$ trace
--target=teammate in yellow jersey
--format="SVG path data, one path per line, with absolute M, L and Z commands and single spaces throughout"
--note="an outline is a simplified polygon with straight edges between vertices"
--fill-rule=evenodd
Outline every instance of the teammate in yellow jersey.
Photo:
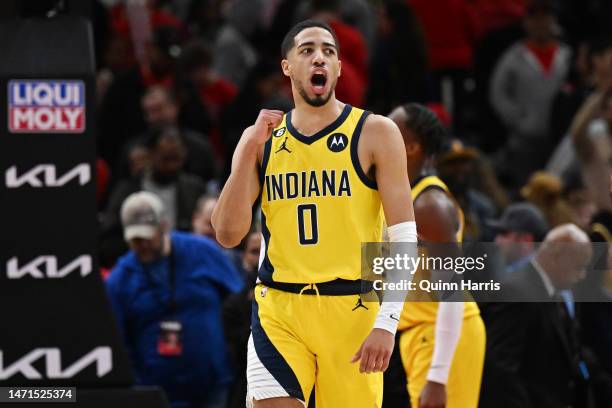
M 408 377 L 408 388 L 413 408 L 477 408 L 485 350 L 485 330 L 476 302 L 407 302 L 402 313 L 400 324 L 400 354 Z M 408 173 L 411 181 L 415 215 L 418 225 L 419 240 L 434 243 L 452 243 L 461 242 L 463 229 L 463 214 L 444 183 L 432 173 L 433 159 L 443 146 L 446 131 L 434 113 L 420 104 L 407 104 L 394 110 L 389 116 L 400 128 L 404 139 L 408 165 Z
M 237 245 L 250 229 L 252 204 L 261 197 L 263 240 L 249 342 L 247 375 L 248 385 L 247 405 L 258 407 L 301 407 L 308 404 L 313 387 L 317 408 L 357 407 L 372 408 L 382 405 L 382 373 L 388 366 L 402 303 L 362 303 L 360 295 L 372 290 L 360 278 L 361 242 L 380 241 L 384 211 L 391 241 L 416 242 L 416 230 L 401 132 L 391 120 L 350 106 L 336 99 L 334 89 L 342 71 L 336 35 L 326 23 L 305 21 L 290 29 L 282 44 L 282 71 L 291 81 L 295 109 L 285 115 L 278 111 L 262 110 L 254 125 L 245 130 L 234 153 L 231 174 L 224 187 L 213 215 L 213 222 L 219 242 L 228 248 Z

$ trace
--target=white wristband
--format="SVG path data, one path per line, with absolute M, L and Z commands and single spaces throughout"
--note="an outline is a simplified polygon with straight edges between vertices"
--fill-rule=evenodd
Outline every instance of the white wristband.
M 395 335 L 404 303 L 403 301 L 390 301 L 384 299 L 381 305 L 374 324 L 374 328 L 383 329 Z M 390 242 L 402 242 L 417 243 L 417 230 L 415 221 L 409 221 L 393 225 L 387 228 Z M 405 299 L 407 293 L 407 289 L 406 291 L 394 293 L 392 297 Z M 411 280 L 413 276 L 411 273 L 403 277 L 407 280 Z M 416 256 L 416 244 L 414 248 L 415 253 L 412 255 Z
M 387 229 L 389 237 L 389 242 L 417 242 L 417 227 L 415 221 L 407 221 L 390 226 L 389 225 Z

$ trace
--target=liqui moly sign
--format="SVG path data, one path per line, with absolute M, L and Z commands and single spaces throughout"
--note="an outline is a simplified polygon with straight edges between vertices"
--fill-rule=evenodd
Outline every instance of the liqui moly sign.
M 9 131 L 13 133 L 82 133 L 85 128 L 85 87 L 83 81 L 71 80 L 11 80 L 8 84 L 8 121 Z

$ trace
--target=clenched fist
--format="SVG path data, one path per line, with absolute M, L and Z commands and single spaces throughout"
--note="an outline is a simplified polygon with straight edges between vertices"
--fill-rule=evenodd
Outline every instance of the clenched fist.
M 284 112 L 276 110 L 270 110 L 262 109 L 259 114 L 255 124 L 246 129 L 243 136 L 253 141 L 258 145 L 263 145 L 270 138 L 272 130 L 282 122 Z

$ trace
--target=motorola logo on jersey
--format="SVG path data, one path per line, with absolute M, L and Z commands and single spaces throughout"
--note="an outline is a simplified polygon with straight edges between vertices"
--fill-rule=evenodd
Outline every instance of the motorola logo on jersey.
M 17 166 L 12 166 L 6 170 L 5 177 L 6 186 L 13 189 L 27 186 L 35 188 L 54 187 L 61 187 L 74 180 L 81 186 L 87 184 L 91 179 L 91 166 L 87 163 L 81 163 L 61 174 L 59 174 L 56 166 L 52 164 L 39 164 L 26 171 L 18 172 Z
M 274 137 L 280 137 L 285 134 L 286 128 L 287 127 L 283 127 L 273 132 Z
M 9 118 L 8 123 L 9 131 L 13 133 L 82 133 L 85 129 L 85 87 L 83 81 L 33 80 L 11 80 L 8 84 L 8 112 Z
M 110 372 L 113 368 L 112 351 L 111 347 L 105 346 L 101 346 L 93 349 L 69 365 L 65 364 L 64 358 L 62 358 L 62 351 L 58 348 L 37 348 L 29 352 L 17 360 L 9 364 L 4 358 L 4 353 L 0 349 L 0 380 L 6 380 L 16 375 L 20 375 L 30 380 L 57 379 L 68 379 L 72 378 L 93 364 L 95 364 L 97 378 L 101 378 Z M 44 370 L 40 369 L 44 366 Z
M 327 141 L 327 145 L 329 149 L 333 152 L 340 152 L 344 150 L 348 145 L 348 138 L 346 135 L 339 133 L 334 133 L 328 137 Z

